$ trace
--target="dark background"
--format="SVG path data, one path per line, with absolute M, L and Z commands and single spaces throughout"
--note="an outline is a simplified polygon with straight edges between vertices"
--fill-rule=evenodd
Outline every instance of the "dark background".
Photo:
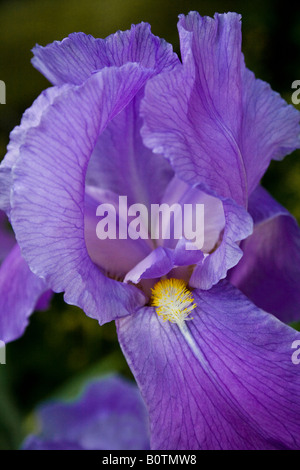
M 249 2 L 225 1 L 171 0 L 167 1 L 159 0 L 8 0 L 0 2 L 0 79 L 6 83 L 6 105 L 0 105 L 0 161 L 4 155 L 10 132 L 19 122 L 23 112 L 49 83 L 31 65 L 31 49 L 37 43 L 44 45 L 55 40 L 60 40 L 72 32 L 81 31 L 97 37 L 105 37 L 119 29 L 128 29 L 132 23 L 143 21 L 151 23 L 153 33 L 164 38 L 173 44 L 175 51 L 179 53 L 179 44 L 176 25 L 178 14 L 196 10 L 202 15 L 212 15 L 216 12 L 236 11 L 242 14 L 243 48 L 247 66 L 255 72 L 256 76 L 266 81 L 290 103 L 292 94 L 291 84 L 295 80 L 300 80 L 300 6 L 297 10 L 287 1 L 253 0 Z M 132 376 L 117 343 L 114 323 L 100 327 L 96 321 L 88 318 L 77 308 L 65 305 L 60 294 L 53 299 L 49 312 L 35 312 L 24 336 L 7 346 L 7 364 L 0 366 L 0 449 L 17 449 L 25 434 L 33 430 L 34 422 L 32 411 L 37 403 L 54 396 L 70 397 L 77 391 L 85 378 L 115 370 L 128 377 Z M 281 162 L 273 162 L 263 180 L 265 187 L 300 220 L 300 163 L 298 150 Z

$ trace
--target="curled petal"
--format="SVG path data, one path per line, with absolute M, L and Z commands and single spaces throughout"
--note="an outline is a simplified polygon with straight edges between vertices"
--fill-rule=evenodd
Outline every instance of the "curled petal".
M 125 278 L 125 282 L 132 282 L 136 284 L 142 279 L 152 279 L 159 278 L 169 273 L 174 266 L 174 261 L 173 254 L 171 250 L 158 247 L 153 251 L 146 257 L 141 261 L 127 274 Z
M 252 219 L 243 207 L 236 205 L 232 200 L 224 199 L 223 205 L 225 220 L 225 227 L 219 245 L 209 255 L 205 257 L 202 263 L 196 266 L 190 281 L 191 286 L 202 289 L 209 289 L 218 282 L 226 277 L 228 271 L 239 262 L 243 255 L 239 242 L 249 236 L 253 230 L 253 224 Z

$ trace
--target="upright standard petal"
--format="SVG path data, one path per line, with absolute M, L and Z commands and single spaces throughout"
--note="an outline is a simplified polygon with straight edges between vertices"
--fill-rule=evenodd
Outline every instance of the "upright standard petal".
M 137 314 L 117 320 L 119 338 L 123 351 L 139 385 L 150 416 L 151 448 L 160 450 L 195 449 L 300 449 L 299 433 L 300 413 L 300 368 L 292 362 L 293 343 L 300 340 L 300 334 L 250 303 L 247 298 L 227 282 L 223 281 L 208 291 L 194 290 L 193 296 L 197 306 L 193 311 L 193 319 L 180 327 L 172 323 L 160 320 L 153 308 L 142 308 Z
M 107 127 L 99 138 L 94 150 L 88 167 L 86 180 L 87 184 L 110 190 L 120 195 L 127 196 L 129 206 L 136 203 L 143 204 L 149 208 L 150 204 L 159 203 L 166 187 L 173 175 L 173 171 L 170 165 L 163 156 L 153 154 L 143 143 L 140 134 L 142 123 L 139 113 L 140 101 L 143 95 L 143 90 L 133 100 Z
M 74 33 L 60 42 L 56 41 L 44 47 L 38 46 L 33 49 L 34 54 L 33 63 L 53 84 L 60 85 L 64 83 L 81 84 L 93 73 L 106 67 L 121 66 L 129 62 L 137 62 L 142 66 L 152 70 L 153 76 L 164 70 L 171 70 L 180 62 L 170 44 L 151 33 L 150 25 L 146 23 L 131 26 L 130 30 L 124 32 L 120 31 L 104 39 L 99 39 L 83 33 Z M 87 184 L 96 186 L 113 191 L 118 194 L 127 195 L 130 205 L 136 202 L 147 204 L 158 201 L 163 192 L 164 187 L 172 176 L 172 171 L 168 163 L 161 157 L 155 157 L 150 150 L 143 145 L 140 134 L 141 120 L 139 113 L 140 100 L 143 94 L 142 90 L 137 97 L 123 111 L 114 121 L 109 124 L 99 139 L 93 153 L 87 174 Z
M 71 449 L 94 450 L 144 450 L 149 449 L 148 427 L 146 410 L 137 387 L 132 383 L 117 376 L 109 376 L 91 382 L 87 384 L 83 393 L 76 401 L 63 403 L 58 401 L 47 403 L 39 407 L 38 414 L 40 421 L 41 433 L 37 436 L 29 436 L 21 447 L 25 450 L 67 450 Z
M 99 136 L 109 121 L 125 107 L 145 83 L 152 72 L 136 64 L 127 64 L 119 68 L 113 67 L 105 69 L 93 75 L 80 87 L 69 86 L 45 111 L 39 125 L 31 129 L 27 132 L 20 156 L 13 169 L 12 224 L 23 253 L 33 272 L 46 279 L 52 289 L 56 292 L 64 291 L 66 302 L 79 306 L 90 316 L 97 319 L 102 323 L 133 312 L 137 305 L 144 305 L 144 296 L 140 290 L 107 278 L 92 261 L 88 254 L 84 237 L 84 211 L 85 177 L 89 159 Z
M 174 174 L 168 162 L 160 155 L 155 155 L 143 144 L 140 133 L 142 120 L 139 114 L 140 102 L 145 90 L 141 90 L 128 106 L 109 124 L 100 137 L 95 148 L 88 168 L 86 182 L 91 185 L 100 187 L 128 197 L 128 204 L 141 203 L 149 207 L 150 203 L 159 202 L 166 185 Z M 138 62 L 143 66 L 152 69 L 154 76 L 164 71 L 173 69 L 179 62 L 170 45 L 151 34 L 149 25 L 143 23 L 132 27 L 130 31 L 116 33 L 105 40 L 98 40 L 90 38 L 94 45 L 101 45 L 102 55 L 106 58 L 104 63 L 109 66 L 115 65 L 119 66 L 129 60 Z M 90 54 L 99 68 L 104 67 L 102 62 L 92 46 Z M 76 36 L 72 40 L 73 46 L 77 51 Z M 64 49 L 63 42 L 60 48 Z
M 229 280 L 236 286 L 258 306 L 275 315 L 284 322 L 298 321 L 300 317 L 300 229 L 294 217 L 267 193 L 262 187 L 258 187 L 253 193 L 249 200 L 249 209 L 255 224 L 253 234 L 241 243 L 243 254 L 241 261 L 230 273 Z
M 240 16 L 234 13 L 216 14 L 214 18 L 202 17 L 196 12 L 192 12 L 187 17 L 181 16 L 178 24 L 180 36 L 183 64 L 170 73 L 161 74 L 148 83 L 141 110 L 145 123 L 142 133 L 145 144 L 156 153 L 162 154 L 169 159 L 177 175 L 190 184 L 201 184 L 202 188 L 223 197 L 234 199 L 238 204 L 246 206 L 249 194 L 254 190 L 272 158 L 278 159 L 300 146 L 299 133 L 300 114 L 296 109 L 286 103 L 263 82 L 255 79 L 252 73 L 246 70 L 241 52 L 241 37 Z

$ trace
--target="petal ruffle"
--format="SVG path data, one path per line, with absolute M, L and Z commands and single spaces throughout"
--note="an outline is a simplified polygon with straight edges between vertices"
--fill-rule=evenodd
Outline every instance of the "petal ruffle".
M 162 39 L 152 34 L 150 25 L 146 23 L 131 26 L 130 30 L 124 32 L 120 31 L 103 39 L 98 38 L 82 33 L 74 33 L 60 42 L 56 41 L 44 47 L 38 45 L 33 49 L 34 57 L 31 62 L 47 79 L 55 85 L 70 83 L 78 85 L 85 81 L 91 74 L 105 67 L 121 66 L 129 62 L 138 62 L 142 66 L 153 69 L 158 73 L 165 69 L 172 69 L 178 61 L 178 56 L 172 51 L 172 46 Z
M 300 338 L 300 334 L 250 303 L 247 298 L 225 280 L 208 291 L 194 290 L 193 294 L 197 307 L 193 312 L 193 320 L 185 323 L 185 327 L 181 330 L 176 325 L 169 322 L 163 323 L 156 314 L 154 308 L 142 308 L 137 314 L 117 320 L 119 340 L 124 353 L 140 388 L 150 416 L 151 449 L 240 449 L 300 449 L 300 443 L 300 389 L 300 368 L 292 362 L 292 343 Z
M 23 333 L 28 323 L 28 319 L 38 303 L 40 298 L 45 292 L 49 292 L 46 284 L 44 280 L 39 278 L 31 272 L 26 262 L 21 255 L 18 245 L 15 245 L 0 267 L 0 339 L 5 342 L 10 342 L 20 337 Z M 43 301 L 43 307 L 47 306 Z M 49 295 L 47 295 L 48 299 L 49 302 Z
M 247 173 L 248 187 L 249 197 L 257 186 L 268 167 L 271 159 L 277 160 L 281 160 L 288 154 L 300 147 L 300 112 L 292 106 L 287 104 L 279 95 L 271 89 L 270 85 L 260 79 L 256 79 L 252 72 L 244 68 L 242 77 L 243 91 L 243 99 L 242 103 L 243 117 L 241 134 L 242 136 L 241 151 L 244 160 Z
M 243 257 L 237 266 L 231 271 L 229 279 L 231 283 L 235 285 L 259 307 L 275 315 L 284 322 L 298 321 L 300 317 L 300 229 L 294 217 L 267 193 L 262 187 L 258 187 L 253 193 L 249 200 L 249 211 L 253 218 L 255 224 L 253 234 L 242 242 Z
M 4 210 L 9 216 L 10 212 L 10 199 L 12 183 L 12 168 L 19 156 L 20 149 L 24 142 L 28 131 L 32 128 L 38 126 L 45 110 L 52 104 L 56 97 L 66 90 L 67 87 L 52 87 L 42 92 L 29 109 L 26 110 L 22 117 L 20 125 L 15 127 L 10 134 L 10 139 L 5 157 L 1 163 L 0 168 L 0 209 Z
M 171 163 L 177 175 L 190 184 L 200 184 L 202 189 L 220 196 L 233 199 L 240 205 L 247 205 L 248 194 L 254 190 L 272 158 L 277 159 L 300 146 L 299 133 L 299 112 L 283 100 L 263 82 L 255 79 L 252 73 L 246 70 L 241 52 L 241 33 L 240 16 L 234 13 L 216 14 L 214 18 L 202 17 L 196 12 L 192 12 L 186 17 L 180 16 L 179 27 L 183 65 L 179 66 L 170 73 L 164 73 L 154 78 L 147 84 L 145 96 L 140 109 L 145 122 L 142 133 L 145 144 L 156 153 L 163 154 Z
M 116 317 L 132 313 L 137 305 L 143 305 L 144 299 L 142 292 L 135 288 L 107 278 L 91 260 L 88 254 L 84 238 L 84 209 L 85 175 L 90 157 L 99 136 L 109 121 L 125 107 L 145 83 L 152 71 L 143 68 L 136 64 L 127 64 L 120 68 L 110 67 L 93 75 L 81 86 L 67 88 L 45 111 L 39 125 L 31 129 L 27 132 L 20 156 L 13 170 L 14 180 L 12 210 L 12 224 L 23 253 L 31 268 L 38 276 L 44 277 L 55 292 L 65 291 L 65 302 L 79 306 L 90 316 L 97 319 L 102 323 L 109 321 Z

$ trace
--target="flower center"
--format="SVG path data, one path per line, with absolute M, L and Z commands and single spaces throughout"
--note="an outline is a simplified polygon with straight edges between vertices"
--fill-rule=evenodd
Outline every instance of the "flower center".
M 196 307 L 191 293 L 186 286 L 186 282 L 180 279 L 170 278 L 172 279 L 165 279 L 158 281 L 151 290 L 152 292 L 151 305 L 156 307 L 156 312 L 165 321 L 169 320 L 170 322 L 178 324 L 178 326 L 182 326 L 185 320 L 192 320 L 193 318 L 187 318 L 192 310 Z

